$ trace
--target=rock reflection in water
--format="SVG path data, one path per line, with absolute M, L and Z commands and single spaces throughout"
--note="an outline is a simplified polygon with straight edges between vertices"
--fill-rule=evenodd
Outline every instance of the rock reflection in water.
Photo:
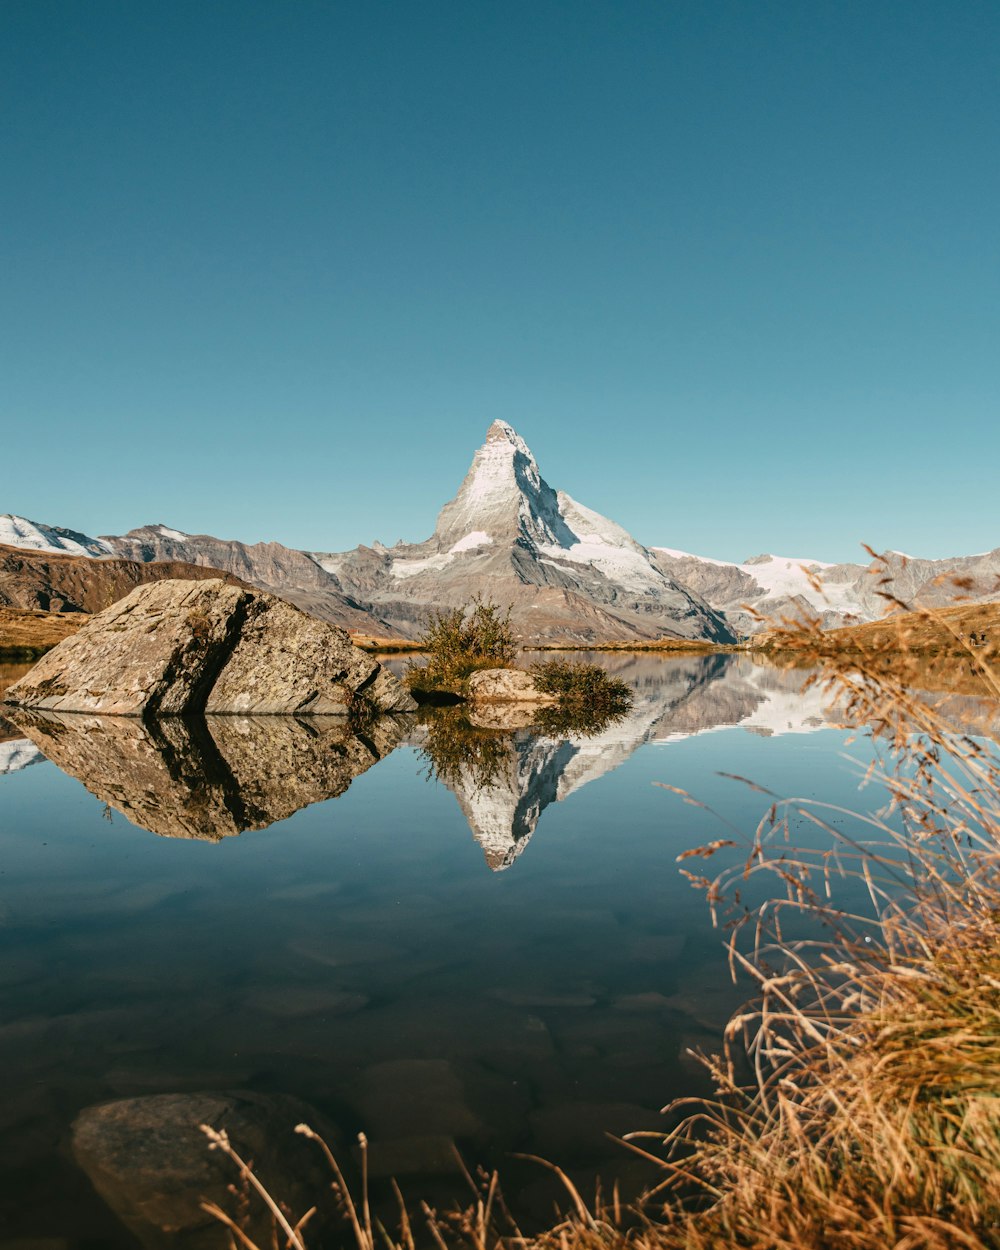
M 248 717 L 224 716 L 146 721 L 133 718 L 17 712 L 16 725 L 59 768 L 81 781 L 96 797 L 142 828 L 167 837 L 217 840 L 281 821 L 305 806 L 345 793 L 351 782 L 397 746 L 409 722 L 388 716 L 365 725 L 363 733 L 352 730 L 341 718 Z

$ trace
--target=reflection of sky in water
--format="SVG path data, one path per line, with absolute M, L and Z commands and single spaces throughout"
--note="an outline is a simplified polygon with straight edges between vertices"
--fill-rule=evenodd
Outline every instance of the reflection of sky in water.
M 303 808 L 288 820 L 215 843 L 158 837 L 137 829 L 48 762 L 0 778 L 2 961 L 0 968 L 0 1222 L 20 1234 L 112 1236 L 106 1217 L 65 1154 L 68 1126 L 81 1107 L 110 1098 L 179 1090 L 247 1088 L 294 1093 L 319 1106 L 349 1137 L 363 1127 L 403 1174 L 436 1166 L 421 1159 L 414 1138 L 457 1135 L 469 1158 L 495 1160 L 511 1149 L 544 1154 L 589 1169 L 622 1157 L 600 1131 L 656 1126 L 658 1108 L 676 1094 L 707 1087 L 681 1054 L 687 1045 L 716 1046 L 721 1025 L 742 996 L 731 984 L 702 897 L 679 876 L 676 854 L 724 832 L 713 817 L 652 784 L 661 781 L 691 792 L 749 833 L 768 800 L 716 775 L 721 770 L 751 778 L 777 792 L 858 805 L 857 773 L 839 757 L 845 733 L 816 727 L 816 707 L 803 705 L 797 733 L 795 697 L 783 678 L 771 725 L 761 701 L 751 709 L 752 729 L 711 727 L 712 715 L 735 718 L 746 666 L 716 666 L 706 683 L 688 661 L 696 692 L 714 692 L 716 712 L 698 717 L 686 695 L 671 722 L 656 660 L 627 668 L 639 691 L 640 747 L 613 733 L 574 752 L 577 779 L 541 811 L 526 849 L 505 872 L 490 872 L 455 795 L 423 777 L 427 766 L 414 746 L 403 746 L 356 778 L 344 796 Z M 514 1188 L 535 1176 L 504 1164 Z M 425 1178 L 408 1186 L 423 1192 L 435 1183 Z

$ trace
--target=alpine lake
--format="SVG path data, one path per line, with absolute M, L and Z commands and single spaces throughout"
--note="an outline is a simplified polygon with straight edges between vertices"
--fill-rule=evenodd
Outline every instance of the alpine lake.
M 633 688 L 633 709 L 618 721 L 581 731 L 472 728 L 451 708 L 349 732 L 317 719 L 216 717 L 196 723 L 18 715 L 0 725 L 0 1249 L 227 1245 L 220 1225 L 182 1233 L 212 1180 L 205 1141 L 190 1122 L 223 1101 L 244 1099 L 262 1134 L 256 1162 L 289 1149 L 320 1151 L 290 1130 L 300 1118 L 322 1133 L 349 1176 L 357 1178 L 363 1132 L 374 1209 L 391 1226 L 396 1208 L 391 1177 L 409 1199 L 445 1207 L 470 1196 L 454 1148 L 470 1167 L 498 1168 L 507 1203 L 526 1229 L 547 1222 L 567 1193 L 535 1156 L 560 1164 L 587 1197 L 618 1182 L 625 1198 L 656 1182 L 658 1169 L 615 1138 L 633 1131 L 664 1129 L 663 1105 L 683 1095 L 710 1095 L 713 1083 L 692 1051 L 719 1052 L 726 1020 L 753 992 L 749 980 L 732 981 L 726 953 L 727 930 L 686 875 L 738 864 L 772 797 L 760 791 L 835 805 L 832 823 L 878 806 L 885 796 L 861 784 L 874 744 L 844 727 L 806 676 L 742 655 L 669 656 L 588 654 Z M 96 1106 L 134 1099 L 105 1131 L 79 1129 Z M 677 857 L 717 838 L 733 839 L 709 863 Z M 211 1167 L 237 1181 L 236 1167 L 213 1155 Z M 0 668 L 1 689 L 27 668 Z M 801 821 L 803 839 L 828 836 Z M 752 881 L 742 905 L 762 900 Z

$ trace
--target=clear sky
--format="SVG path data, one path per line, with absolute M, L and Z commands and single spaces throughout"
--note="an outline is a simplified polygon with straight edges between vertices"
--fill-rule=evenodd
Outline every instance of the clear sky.
M 508 420 L 533 448 L 546 480 L 627 527 L 639 540 L 735 560 L 763 550 L 822 559 L 857 558 L 861 541 L 934 557 L 1000 546 L 1000 3 L 860 0 L 452 1 L 3 0 L 0 16 L 0 510 L 100 534 L 159 520 L 184 530 L 323 549 L 427 537 L 494 417 Z

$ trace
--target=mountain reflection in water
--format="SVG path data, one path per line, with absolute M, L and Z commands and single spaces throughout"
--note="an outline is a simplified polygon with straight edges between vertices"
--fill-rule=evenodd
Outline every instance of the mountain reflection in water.
M 12 711 L 20 757 L 36 751 L 85 785 L 96 797 L 135 824 L 161 836 L 215 840 L 266 827 L 309 805 L 344 793 L 353 780 L 403 743 L 417 748 L 433 775 L 453 792 L 492 870 L 507 869 L 524 850 L 544 809 L 619 766 L 643 743 L 669 740 L 737 724 L 761 733 L 803 732 L 826 725 L 821 696 L 801 697 L 802 674 L 761 667 L 742 657 L 716 655 L 650 664 L 645 657 L 602 657 L 606 665 L 634 689 L 634 704 L 628 713 L 564 731 L 551 717 L 541 727 L 523 724 L 533 716 L 531 710 L 446 708 L 429 711 L 420 725 L 411 717 L 383 717 L 357 729 L 336 718 L 214 716 L 155 720 Z
M 278 822 L 306 806 L 343 794 L 356 778 L 402 744 L 416 748 L 429 773 L 453 793 L 492 871 L 507 869 L 524 852 L 545 809 L 620 766 L 643 744 L 670 742 L 719 729 L 738 727 L 763 736 L 807 733 L 839 723 L 819 685 L 803 690 L 808 672 L 779 668 L 748 656 L 714 655 L 651 661 L 647 655 L 604 655 L 600 663 L 632 688 L 635 702 L 627 713 L 565 728 L 551 712 L 518 706 L 426 708 L 422 717 L 384 717 L 355 729 L 336 718 L 210 716 L 149 721 L 127 718 L 11 712 L 13 723 L 3 747 L 9 771 L 43 756 L 82 782 L 99 799 L 141 827 L 162 836 L 217 840 Z M 921 695 L 955 720 L 963 731 L 997 736 L 996 704 L 961 694 Z
M 453 792 L 492 871 L 507 869 L 523 853 L 546 807 L 569 796 L 624 763 L 640 746 L 652 742 L 666 742 L 719 728 L 741 725 L 760 733 L 805 732 L 828 725 L 819 692 L 804 700 L 799 693 L 804 675 L 758 666 L 740 656 L 710 655 L 650 664 L 648 656 L 604 657 L 602 665 L 631 686 L 635 699 L 628 713 L 597 719 L 587 728 L 560 734 L 556 725 L 524 726 L 505 732 L 492 726 L 504 720 L 457 708 L 440 709 L 428 715 L 413 736 L 435 777 Z

